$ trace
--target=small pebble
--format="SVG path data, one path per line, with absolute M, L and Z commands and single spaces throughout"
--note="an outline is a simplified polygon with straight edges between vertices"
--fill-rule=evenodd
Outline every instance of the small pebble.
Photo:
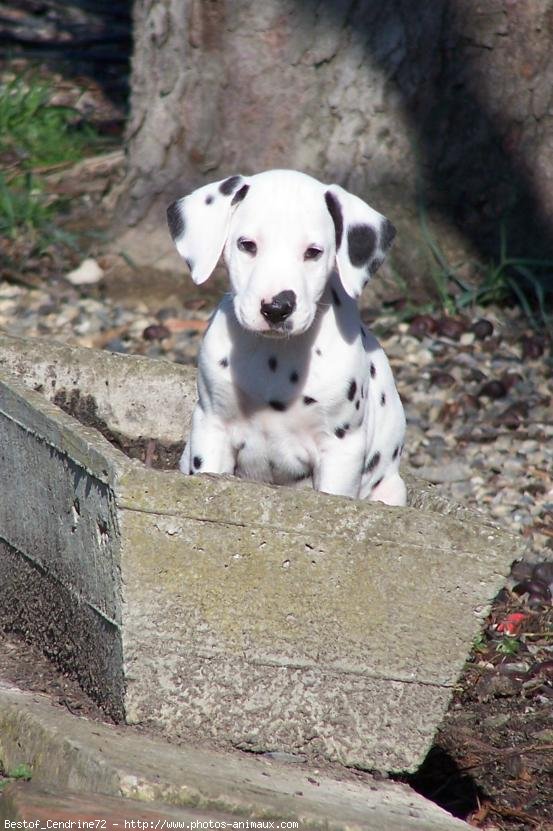
M 146 340 L 152 341 L 153 340 L 161 340 L 170 336 L 171 333 L 167 327 L 161 324 L 153 324 L 148 326 L 144 329 L 142 333 L 142 337 Z
M 541 676 L 547 679 L 553 679 L 553 660 L 549 659 L 541 662 L 535 665 L 532 670 L 532 675 L 537 676 Z
M 522 680 L 513 675 L 504 675 L 497 673 L 492 673 L 485 675 L 476 683 L 474 690 L 478 698 L 483 701 L 487 701 L 491 698 L 500 697 L 511 697 L 518 694 L 522 687 Z
M 472 394 L 468 393 L 462 393 L 459 399 L 459 403 L 462 409 L 465 413 L 469 413 L 478 410 L 480 407 L 480 403 L 478 397 Z
M 494 424 L 507 427 L 510 429 L 515 429 L 519 427 L 522 422 L 524 417 L 521 413 L 520 408 L 516 405 L 511 405 L 494 419 Z
M 535 566 L 523 560 L 515 562 L 511 569 L 511 576 L 515 581 L 520 582 L 524 580 L 529 579 L 533 576 Z M 508 596 L 506 596 L 504 600 L 508 600 Z
M 521 374 L 516 372 L 507 372 L 502 374 L 500 379 L 503 384 L 509 392 L 513 386 L 523 381 L 523 378 Z
M 441 371 L 437 371 L 432 373 L 431 372 L 430 380 L 432 384 L 438 387 L 442 388 L 446 388 L 455 385 L 455 378 L 449 373 Z
M 106 343 L 104 348 L 108 351 L 112 352 L 125 354 L 129 352 L 127 347 L 120 338 L 116 338 Z
M 81 263 L 79 267 L 70 272 L 65 275 L 67 281 L 76 286 L 95 284 L 99 282 L 104 275 L 104 271 L 95 260 L 91 258 L 87 258 Z
M 454 340 L 459 340 L 461 336 L 467 329 L 466 322 L 460 318 L 448 317 L 443 317 L 438 322 L 437 329 L 438 335 Z
M 412 319 L 407 332 L 412 336 L 421 339 L 427 335 L 435 332 L 437 328 L 437 324 L 434 318 L 429 315 L 418 315 Z
M 551 603 L 551 593 L 547 584 L 534 577 L 533 578 L 524 580 L 513 587 L 513 592 L 519 595 L 528 594 L 529 596 L 529 600 L 547 603 Z
M 468 380 L 473 381 L 479 383 L 486 381 L 487 378 L 486 374 L 477 368 L 472 368 L 469 374 Z
M 501 674 L 508 675 L 523 676 L 528 672 L 530 668 L 528 663 L 516 660 L 518 661 L 504 661 L 498 666 L 498 670 Z
M 472 325 L 471 330 L 479 341 L 489 337 L 493 334 L 494 328 L 492 323 L 488 320 L 484 318 L 481 318 Z
M 542 339 L 534 336 L 525 336 L 521 338 L 520 342 L 523 360 L 529 359 L 530 360 L 535 360 L 543 356 L 544 348 Z
M 491 399 L 497 399 L 505 397 L 507 393 L 505 386 L 500 380 L 490 380 L 482 386 L 479 392 L 479 396 L 483 397 L 487 397 Z
M 553 562 L 542 562 L 534 566 L 532 573 L 532 577 L 537 580 L 541 581 L 545 584 L 553 584 Z

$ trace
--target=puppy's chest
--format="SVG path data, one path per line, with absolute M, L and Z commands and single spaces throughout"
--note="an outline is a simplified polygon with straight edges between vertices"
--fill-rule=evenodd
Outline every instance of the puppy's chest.
M 219 416 L 232 421 L 244 421 L 257 426 L 263 434 L 298 436 L 332 432 L 346 425 L 346 429 L 353 429 L 361 424 L 364 412 L 366 361 L 363 351 L 350 344 L 329 345 L 316 341 L 307 345 L 296 339 L 284 343 L 268 341 L 256 344 L 256 349 L 234 349 L 225 365 L 211 363 L 204 368 L 210 376 L 210 385 L 213 391 L 212 398 Z

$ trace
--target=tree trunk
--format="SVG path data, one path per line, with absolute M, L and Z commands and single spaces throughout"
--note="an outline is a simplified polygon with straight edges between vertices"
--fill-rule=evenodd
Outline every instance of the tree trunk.
M 471 278 L 471 259 L 498 258 L 500 227 L 504 228 L 508 255 L 552 257 L 553 173 L 553 54 L 549 48 L 553 25 L 553 4 L 548 0 L 488 0 L 481 4 L 450 0 L 414 3 L 409 0 L 320 0 L 136 0 L 131 115 L 128 131 L 128 173 L 119 199 L 118 220 L 132 230 L 120 238 L 134 258 L 173 265 L 171 242 L 164 227 L 164 205 L 201 184 L 237 173 L 248 174 L 274 167 L 298 168 L 326 182 L 339 182 L 394 220 L 399 232 L 391 263 L 416 301 L 429 283 L 431 257 L 425 226 L 448 259 L 465 262 L 463 273 Z

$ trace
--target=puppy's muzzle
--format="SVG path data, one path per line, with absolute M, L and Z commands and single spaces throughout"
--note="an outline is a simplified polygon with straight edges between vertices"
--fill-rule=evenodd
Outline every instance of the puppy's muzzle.
M 294 292 L 290 290 L 285 290 L 274 296 L 270 302 L 262 301 L 260 308 L 261 314 L 271 325 L 278 325 L 284 322 L 294 311 L 296 307 L 296 296 Z

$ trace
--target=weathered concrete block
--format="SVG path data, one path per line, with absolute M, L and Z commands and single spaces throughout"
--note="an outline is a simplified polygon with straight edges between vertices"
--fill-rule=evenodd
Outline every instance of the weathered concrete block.
M 521 554 L 520 542 L 494 525 L 434 497 L 428 488 L 411 486 L 411 507 L 403 509 L 213 476 L 184 477 L 177 472 L 155 471 L 125 457 L 94 430 L 85 427 L 5 372 L 0 383 L 0 459 L 3 487 L 0 510 L 2 596 L 0 610 L 6 625 L 32 637 L 78 676 L 85 687 L 115 715 L 131 722 L 151 722 L 175 738 L 207 738 L 245 749 L 302 752 L 369 769 L 414 770 L 423 759 L 478 628 L 513 559 Z M 161 420 L 179 420 L 180 411 L 172 412 L 161 395 L 150 398 L 140 373 L 154 374 L 161 363 L 101 355 L 100 386 L 111 376 L 109 361 L 129 361 L 118 385 L 142 391 L 141 403 Z M 57 354 L 61 363 L 81 361 L 79 349 Z M 170 375 L 170 364 L 162 364 L 161 375 Z M 94 397 L 93 381 L 85 392 Z
M 196 399 L 195 372 L 192 368 L 160 360 L 152 360 L 139 356 L 128 356 L 99 350 L 74 347 L 33 338 L 16 337 L 0 333 L 0 367 L 19 378 L 30 388 L 37 390 L 54 403 L 71 405 L 85 416 L 89 423 L 104 426 L 114 434 L 129 438 L 154 437 L 168 444 L 183 442 Z

